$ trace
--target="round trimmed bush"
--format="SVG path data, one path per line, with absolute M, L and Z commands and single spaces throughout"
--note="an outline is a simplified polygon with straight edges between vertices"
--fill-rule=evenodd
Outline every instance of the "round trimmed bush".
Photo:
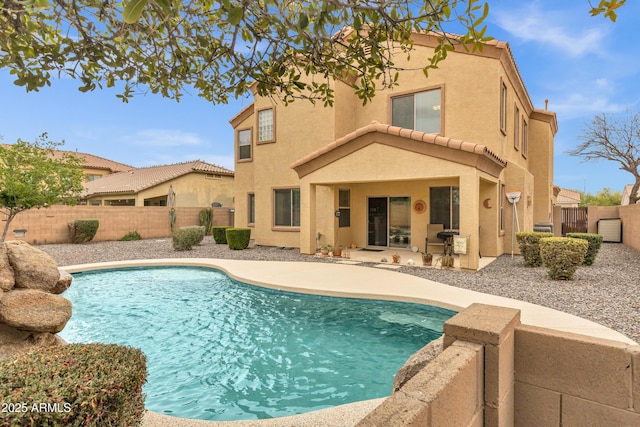
M 205 233 L 205 228 L 202 226 L 184 226 L 175 231 L 172 236 L 173 244 L 173 248 L 178 251 L 191 250 L 193 246 L 197 245 L 203 240 Z
M 592 233 L 567 233 L 566 237 L 582 239 L 588 241 L 588 249 L 583 262 L 583 265 L 589 266 L 592 265 L 595 260 L 596 256 L 600 249 L 602 245 L 603 241 L 603 236 L 598 234 Z
M 68 234 L 69 238 L 72 243 L 85 243 L 91 241 L 95 236 L 99 227 L 99 219 L 77 219 L 76 220 L 68 222 Z
M 555 280 L 572 280 L 576 269 L 582 264 L 588 249 L 588 244 L 586 240 L 563 237 L 549 237 L 540 240 L 540 254 L 545 266 L 548 268 L 549 277 Z
M 540 239 L 544 238 L 553 237 L 553 233 L 547 232 L 516 232 L 516 238 L 519 245 L 520 251 L 524 259 L 525 266 L 530 267 L 540 267 L 543 263 L 540 254 L 540 247 L 539 245 Z
M 226 230 L 233 227 L 229 226 L 213 226 L 212 228 L 212 232 L 214 240 L 216 244 L 227 244 Z
M 246 249 L 248 246 L 250 241 L 251 229 L 247 228 L 226 228 L 226 237 L 228 244 L 229 248 L 233 250 L 239 250 Z

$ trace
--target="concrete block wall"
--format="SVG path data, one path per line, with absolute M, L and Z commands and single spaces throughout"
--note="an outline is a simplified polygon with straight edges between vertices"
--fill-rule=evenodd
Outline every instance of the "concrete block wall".
M 406 383 L 401 389 L 394 393 L 377 408 L 357 424 L 358 427 L 389 426 L 401 426 L 424 427 L 432 426 L 447 427 L 481 427 L 483 423 L 483 345 L 461 342 L 454 342 L 435 359 Z
M 519 310 L 478 304 L 474 304 L 444 323 L 444 351 L 422 370 L 360 422 L 357 427 L 382 426 L 485 426 L 489 427 L 534 426 L 577 426 L 640 426 L 640 346 L 521 324 Z
M 530 326 L 521 325 L 516 328 L 515 380 L 516 388 L 516 407 L 515 426 L 537 425 L 542 426 L 640 426 L 640 347 L 597 338 Z
M 169 217 L 169 207 L 85 206 L 51 206 L 53 207 L 25 211 L 17 215 L 10 224 L 7 240 L 22 240 L 35 245 L 41 244 L 64 243 L 69 243 L 67 223 L 76 219 L 93 218 L 99 220 L 100 224 L 94 241 L 101 241 L 118 240 L 129 232 L 136 231 L 144 238 L 163 238 L 171 236 Z M 199 213 L 202 207 L 176 207 L 176 227 L 195 225 L 199 225 Z M 214 213 L 214 225 L 232 225 L 233 215 L 228 208 L 212 208 Z M 14 230 L 27 230 L 25 237 L 14 237 Z M 4 228 L 5 218 L 0 217 L 0 227 Z

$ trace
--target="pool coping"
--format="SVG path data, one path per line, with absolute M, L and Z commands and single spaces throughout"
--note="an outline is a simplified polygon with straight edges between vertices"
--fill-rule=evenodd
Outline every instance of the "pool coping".
M 408 274 L 357 265 L 330 263 L 238 260 L 206 258 L 171 258 L 109 262 L 64 266 L 60 268 L 70 273 L 94 270 L 133 267 L 160 266 L 191 266 L 215 268 L 242 282 L 279 290 L 320 295 L 423 303 L 459 311 L 474 303 L 509 307 L 521 310 L 521 324 L 536 326 L 612 340 L 629 344 L 638 344 L 620 333 L 595 322 L 553 309 L 526 302 L 455 287 Z M 268 420 L 222 422 L 182 419 L 146 411 L 150 414 L 145 419 L 145 427 L 159 426 L 188 425 L 188 421 L 195 421 L 191 425 L 229 426 L 268 426 Z M 371 410 L 371 401 L 361 402 L 362 412 L 357 410 L 357 403 L 348 405 L 353 416 L 359 413 L 363 416 Z M 293 425 L 302 426 L 306 413 L 290 417 L 279 418 L 281 424 L 286 418 L 292 418 Z M 318 411 L 331 420 L 331 412 L 339 413 L 339 407 Z

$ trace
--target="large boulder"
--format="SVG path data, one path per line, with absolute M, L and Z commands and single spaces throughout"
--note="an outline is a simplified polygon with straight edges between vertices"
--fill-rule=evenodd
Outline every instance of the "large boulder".
M 0 292 L 10 291 L 14 286 L 15 278 L 13 269 L 10 264 L 7 251 L 4 244 L 0 244 Z
M 51 293 L 56 294 L 60 294 L 69 288 L 71 284 L 73 279 L 72 275 L 64 270 L 59 269 L 59 273 L 60 275 L 58 280 L 55 286 L 50 291 Z
M 31 351 L 37 348 L 46 347 L 65 344 L 64 340 L 55 334 L 26 331 L 21 331 L 0 322 L 0 360 L 18 355 L 25 352 Z
M 71 316 L 72 312 L 72 305 L 70 301 L 61 296 L 33 289 L 15 289 L 0 296 L 0 322 L 4 323 L 19 330 L 56 333 L 62 330 Z
M 412 355 L 396 374 L 394 380 L 392 392 L 396 392 L 414 376 L 426 366 L 430 362 L 436 358 L 443 350 L 443 337 L 441 337 L 433 341 L 432 341 Z
M 55 288 L 60 278 L 60 273 L 54 259 L 46 253 L 22 241 L 9 241 L 4 243 L 7 251 L 9 262 L 15 274 L 15 288 L 35 289 L 50 292 Z

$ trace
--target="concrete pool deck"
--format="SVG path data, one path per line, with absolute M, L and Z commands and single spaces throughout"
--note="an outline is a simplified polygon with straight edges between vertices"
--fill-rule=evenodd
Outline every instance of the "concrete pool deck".
M 459 311 L 474 303 L 509 307 L 521 310 L 521 323 L 633 344 L 633 340 L 611 329 L 588 320 L 556 310 L 517 300 L 477 292 L 446 285 L 422 278 L 389 270 L 347 264 L 234 260 L 225 259 L 187 258 L 179 259 L 162 259 L 125 261 L 65 266 L 61 268 L 71 273 L 90 270 L 144 266 L 195 266 L 216 268 L 241 281 L 261 286 L 288 291 L 323 295 L 424 303 Z M 337 426 L 353 425 L 380 403 L 382 398 L 294 416 L 271 420 L 220 422 L 189 420 L 148 412 L 144 423 L 144 427 L 173 426 L 290 426 L 318 425 Z

